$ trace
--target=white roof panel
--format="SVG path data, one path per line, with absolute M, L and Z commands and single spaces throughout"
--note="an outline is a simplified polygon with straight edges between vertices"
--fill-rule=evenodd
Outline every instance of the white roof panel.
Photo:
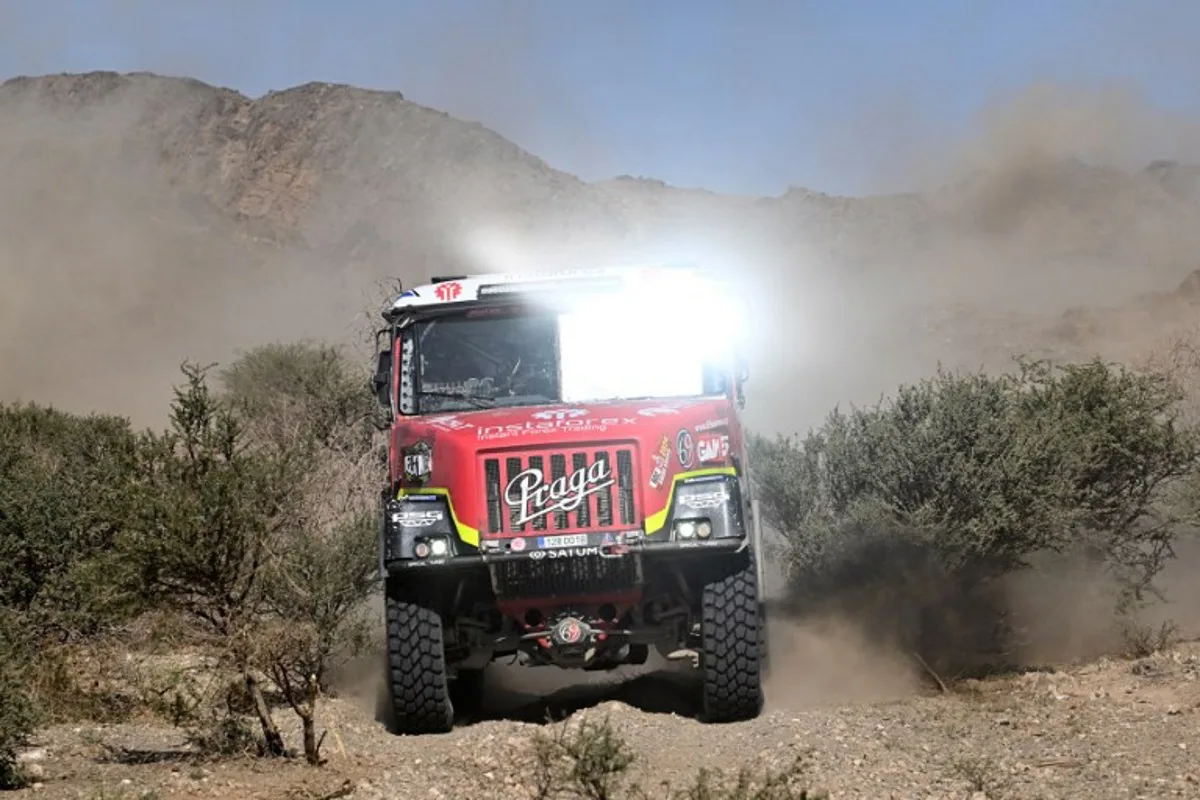
M 498 286 L 519 290 L 523 284 L 544 288 L 547 283 L 562 283 L 564 288 L 577 281 L 615 278 L 632 283 L 651 274 L 690 272 L 697 278 L 704 276 L 704 271 L 691 264 L 672 264 L 657 263 L 645 265 L 578 268 L 546 272 L 477 274 L 418 286 L 401 292 L 389 301 L 382 312 L 387 317 L 404 310 L 480 300 L 480 288 Z M 493 292 L 485 290 L 484 298 Z M 506 293 L 501 290 L 494 294 Z

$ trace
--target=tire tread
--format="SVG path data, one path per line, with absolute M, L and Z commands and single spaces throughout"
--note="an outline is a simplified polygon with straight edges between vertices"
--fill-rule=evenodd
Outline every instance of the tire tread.
M 407 734 L 447 733 L 454 727 L 454 709 L 451 701 L 444 653 L 442 623 L 436 611 L 388 596 L 386 609 L 387 623 L 388 681 L 397 732 Z
M 705 586 L 702 601 L 703 712 L 707 722 L 732 722 L 753 719 L 761 713 L 764 700 L 762 686 L 763 637 L 753 560 L 747 567 L 723 579 Z

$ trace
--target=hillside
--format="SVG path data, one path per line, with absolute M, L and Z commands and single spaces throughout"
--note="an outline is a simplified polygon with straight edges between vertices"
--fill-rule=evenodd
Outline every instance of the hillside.
M 1131 172 L 1015 152 L 995 152 L 990 171 L 970 173 L 921 194 L 839 198 L 795 187 L 779 197 L 729 197 L 625 177 L 591 185 L 552 167 L 486 128 L 407 101 L 400 93 L 312 83 L 253 99 L 190 79 L 101 72 L 10 79 L 0 87 L 0 273 L 4 278 L 0 336 L 0 381 L 4 396 L 51 401 L 72 409 L 103 408 L 151 420 L 182 357 L 218 360 L 259 341 L 309 335 L 354 338 L 378 299 L 380 280 L 418 280 L 435 271 L 495 269 L 642 257 L 697 258 L 728 263 L 766 310 L 757 338 L 754 424 L 783 429 L 806 424 L 839 399 L 869 399 L 897 380 L 927 371 L 938 359 L 972 366 L 1004 359 L 1011 346 L 1057 346 L 1052 317 L 1074 307 L 1123 303 L 1134 294 L 1172 289 L 1197 265 L 1195 170 L 1166 163 Z M 804 385 L 802 409 L 792 402 L 774 401 Z M 789 340 L 790 361 L 777 356 L 780 340 Z
M 791 431 L 817 422 L 834 404 L 868 400 L 938 365 L 1003 368 L 1018 351 L 1060 357 L 1141 358 L 1195 324 L 1200 306 L 1200 167 L 1169 161 L 1121 168 L 981 132 L 990 149 L 981 169 L 948 155 L 936 181 L 916 192 L 843 198 L 796 186 L 776 197 L 729 196 L 625 176 L 590 183 L 557 169 L 488 129 L 388 93 L 315 82 L 255 98 L 186 78 L 99 72 L 10 79 L 0 86 L 0 397 L 129 414 L 137 425 L 162 423 L 181 360 L 224 361 L 260 343 L 313 336 L 361 346 L 385 289 L 443 272 L 500 270 L 655 257 L 723 263 L 762 311 L 755 315 L 748 422 L 760 431 Z M 860 632 L 852 613 L 773 618 L 768 713 L 753 722 L 712 729 L 694 720 L 694 693 L 660 662 L 637 678 L 490 669 L 487 714 L 442 737 L 396 738 L 375 706 L 383 675 L 375 652 L 335 676 L 317 717 L 329 732 L 325 769 L 247 758 L 195 761 L 180 729 L 140 716 L 147 676 L 177 679 L 204 656 L 175 646 L 173 627 L 128 630 L 35 685 L 40 690 L 90 684 L 97 697 L 126 698 L 129 716 L 104 707 L 42 727 L 22 758 L 37 784 L 18 797 L 522 797 L 538 767 L 531 746 L 547 711 L 570 713 L 600 704 L 638 751 L 634 775 L 652 790 L 660 778 L 684 786 L 700 763 L 779 766 L 806 753 L 806 782 L 842 797 L 1146 797 L 1196 794 L 1198 648 L 1150 628 L 1126 633 L 1122 643 L 1096 602 L 1106 582 L 1081 566 L 1079 575 L 1048 571 L 1007 587 L 1012 612 L 1035 622 L 1033 655 L 1062 662 L 997 679 L 961 681 Z M 1197 541 L 1184 538 L 1164 582 L 1176 605 L 1153 609 L 1151 624 L 1174 616 L 1184 637 L 1195 635 Z M 647 341 L 703 327 L 708 310 L 664 304 Z M 39 452 L 47 496 L 90 497 L 101 480 L 75 474 L 65 495 L 58 461 Z M 50 550 L 64 550 L 44 514 L 17 532 L 40 531 Z M 1069 660 L 1123 647 L 1126 655 L 1083 665 Z M 177 491 L 146 492 L 165 506 L 180 503 Z M 330 468 L 349 484 L 357 474 L 337 461 Z

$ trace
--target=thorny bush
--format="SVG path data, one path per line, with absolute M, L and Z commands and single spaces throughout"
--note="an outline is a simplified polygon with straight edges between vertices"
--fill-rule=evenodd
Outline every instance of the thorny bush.
M 195 741 L 224 741 L 237 726 L 230 718 L 246 711 L 260 724 L 264 752 L 281 755 L 286 749 L 272 717 L 272 700 L 291 707 L 303 720 L 305 756 L 313 763 L 321 761 L 314 713 L 331 667 L 360 648 L 365 635 L 363 605 L 375 582 L 375 538 L 371 512 L 382 466 L 372 457 L 369 383 L 333 347 L 306 343 L 268 346 L 251 351 L 224 371 L 219 389 L 210 388 L 207 369 L 184 364 L 185 384 L 176 389 L 169 430 L 135 432 L 120 418 L 75 416 L 33 406 L 0 409 L 0 569 L 19 578 L 0 588 L 0 609 L 30 635 L 11 647 L 36 662 L 48 642 L 88 644 L 98 632 L 120 633 L 122 623 L 169 609 L 191 620 L 189 645 L 215 657 L 222 673 L 237 679 L 243 700 L 234 702 L 224 691 L 201 691 L 194 680 L 181 681 L 173 697 L 159 696 L 151 704 L 192 730 Z M 12 700 L 37 698 L 14 692 Z
M 27 641 L 22 641 L 26 633 L 17 616 L 0 607 L 0 789 L 16 788 L 23 784 L 25 776 L 17 759 L 18 751 L 28 743 L 30 736 L 41 719 L 38 710 L 28 690 L 31 679 L 31 660 L 32 649 Z
M 1181 390 L 1166 374 L 1136 371 L 1099 361 L 1059 366 L 1020 359 L 1014 375 L 955 374 L 940 370 L 935 377 L 901 387 L 894 397 L 871 407 L 832 412 L 821 427 L 803 437 L 756 438 L 752 447 L 767 523 L 784 534 L 792 601 L 812 609 L 833 598 L 877 615 L 880 628 L 895 631 L 916 649 L 996 647 L 1003 628 L 994 588 L 996 579 L 1026 567 L 1034 554 L 1073 552 L 1105 565 L 1121 585 L 1120 611 L 1141 601 L 1170 556 L 1173 537 L 1196 511 L 1170 502 L 1172 492 L 1197 471 L 1197 432 L 1178 424 Z
M 690 784 L 678 788 L 664 781 L 653 794 L 633 779 L 633 771 L 639 760 L 636 751 L 608 715 L 596 720 L 586 712 L 578 718 L 554 726 L 549 733 L 540 730 L 533 738 L 533 769 L 529 772 L 534 797 L 538 800 L 557 798 L 578 798 L 582 800 L 648 800 L 661 797 L 670 800 L 822 800 L 826 795 L 814 793 L 805 786 L 803 757 L 798 755 L 784 769 L 755 771 L 743 764 L 733 777 L 718 769 L 701 768 Z

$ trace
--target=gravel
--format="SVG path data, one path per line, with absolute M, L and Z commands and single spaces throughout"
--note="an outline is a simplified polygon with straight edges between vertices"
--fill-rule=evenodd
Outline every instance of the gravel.
M 836 798 L 1119 798 L 1200 797 L 1200 773 L 1195 754 L 1200 748 L 1200 644 L 1190 643 L 1139 661 L 1106 660 L 1058 672 L 1036 672 L 957 684 L 946 694 L 913 685 L 907 692 L 863 700 L 850 696 L 863 682 L 828 685 L 824 700 L 791 692 L 803 671 L 787 663 L 771 680 L 767 712 L 752 722 L 718 726 L 704 725 L 688 715 L 661 711 L 687 697 L 687 677 L 651 674 L 620 682 L 591 681 L 533 703 L 536 698 L 503 688 L 513 680 L 498 669 L 494 693 L 509 692 L 490 719 L 464 725 L 447 735 L 419 737 L 394 736 L 378 717 L 372 692 L 350 693 L 324 704 L 326 766 L 315 770 L 294 759 L 275 763 L 246 758 L 206 763 L 190 760 L 179 731 L 159 725 L 58 726 L 45 730 L 25 757 L 40 782 L 14 796 L 64 797 L 413 798 L 532 798 L 533 737 L 553 728 L 524 719 L 548 704 L 560 712 L 575 710 L 565 725 L 606 716 L 637 756 L 630 778 L 654 797 L 665 796 L 664 781 L 679 789 L 691 782 L 701 765 L 733 772 L 739 767 L 782 770 L 800 756 L 805 783 Z M 289 742 L 299 741 L 290 714 L 278 713 Z M 527 685 L 537 676 L 519 675 Z

